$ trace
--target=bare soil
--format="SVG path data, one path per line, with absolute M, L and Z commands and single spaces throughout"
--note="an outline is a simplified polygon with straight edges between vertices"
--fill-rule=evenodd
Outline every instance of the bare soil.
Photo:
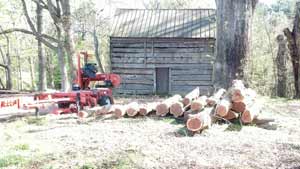
M 47 115 L 37 119 L 30 117 L 18 119 L 14 121 L 0 123 L 0 168 L 65 168 L 166 168 L 241 168 L 245 169 L 250 168 L 300 168 L 300 102 L 281 99 L 272 99 L 261 97 L 260 101 L 264 104 L 263 116 L 275 118 L 275 122 L 268 125 L 258 126 L 251 125 L 245 126 L 236 123 L 232 124 L 226 123 L 216 124 L 202 133 L 191 136 L 187 133 L 182 122 L 172 117 L 157 117 L 153 115 L 145 117 L 115 119 L 107 116 L 96 119 L 92 118 L 81 121 L 74 115 L 63 115 L 59 116 Z M 157 101 L 163 99 L 156 97 L 116 97 L 116 103 L 127 103 L 134 100 L 140 102 Z

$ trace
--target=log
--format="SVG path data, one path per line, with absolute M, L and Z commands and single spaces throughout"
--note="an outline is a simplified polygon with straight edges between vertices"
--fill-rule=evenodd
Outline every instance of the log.
M 170 107 L 170 114 L 173 114 L 175 118 L 176 117 L 179 117 L 183 115 L 185 111 L 187 111 L 190 107 L 190 105 L 186 105 L 184 108 L 184 104 L 180 102 L 177 102 L 173 103 Z
M 215 114 L 220 116 L 222 117 L 226 116 L 228 112 L 231 108 L 232 105 L 229 99 L 230 98 L 225 98 L 221 100 L 219 104 L 218 102 L 215 112 Z
M 171 97 L 160 103 L 156 106 L 156 114 L 160 116 L 164 116 L 168 114 L 170 106 L 174 103 L 179 101 L 183 98 L 179 95 L 175 95 Z
M 207 96 L 202 96 L 197 99 L 192 101 L 191 106 L 191 110 L 194 111 L 199 111 L 205 107 L 207 103 L 206 100 L 207 100 Z
M 136 102 L 133 102 L 129 103 L 126 107 L 126 112 L 129 117 L 133 117 L 137 115 L 139 112 L 139 104 Z
M 215 106 L 225 94 L 226 92 L 226 90 L 222 88 L 220 89 L 215 93 L 214 94 L 213 96 L 209 97 L 206 101 L 208 106 Z
M 82 110 L 77 113 L 77 114 L 79 118 L 86 118 L 91 116 L 93 114 L 91 113 L 90 113 L 84 110 Z
M 247 106 L 245 102 L 243 101 L 239 102 L 233 102 L 232 105 L 231 109 L 236 112 L 241 113 L 242 113 L 246 110 L 246 106 Z
M 190 92 L 184 97 L 182 102 L 184 106 L 186 106 L 190 104 L 191 104 L 192 100 L 193 100 L 199 97 L 200 93 L 200 90 L 198 86 L 197 88 L 196 88 Z
M 212 122 L 212 117 L 211 119 L 213 108 L 211 107 L 209 107 L 198 113 L 194 114 L 189 114 L 186 122 L 186 126 L 189 131 L 195 132 L 200 131 L 206 128 L 208 128 L 210 127 Z
M 252 105 L 251 107 L 247 108 L 246 109 L 242 114 L 241 117 L 241 121 L 246 124 L 251 123 L 259 114 L 261 110 L 261 106 L 257 104 Z
M 246 94 L 245 93 L 245 89 L 246 89 L 242 81 L 240 80 L 233 80 L 232 85 L 232 86 L 229 90 L 229 92 L 231 99 L 232 102 L 240 102 L 244 100 Z
M 266 124 L 271 122 L 275 122 L 275 119 L 271 118 L 262 117 L 258 116 L 259 117 L 255 117 L 252 122 L 253 124 L 260 125 Z
M 123 117 L 126 113 L 126 106 L 122 105 L 113 105 L 114 112 L 114 116 L 117 118 L 119 118 Z
M 140 115 L 145 116 L 149 114 L 151 112 L 155 111 L 155 109 L 158 103 L 157 102 L 153 102 L 153 103 L 144 104 L 140 105 L 139 112 Z
M 227 120 L 232 120 L 238 118 L 239 114 L 233 111 L 234 110 L 229 110 L 226 116 L 222 117 Z

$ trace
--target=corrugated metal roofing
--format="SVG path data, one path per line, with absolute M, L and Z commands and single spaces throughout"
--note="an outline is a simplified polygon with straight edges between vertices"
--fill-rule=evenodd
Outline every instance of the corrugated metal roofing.
M 115 14 L 111 36 L 114 37 L 172 37 L 195 38 L 215 38 L 216 20 L 216 11 L 213 9 L 161 9 L 157 10 L 141 9 L 117 9 Z

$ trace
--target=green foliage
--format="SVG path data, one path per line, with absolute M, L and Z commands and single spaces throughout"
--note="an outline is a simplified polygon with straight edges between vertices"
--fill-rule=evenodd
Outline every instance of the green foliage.
M 26 163 L 26 159 L 23 157 L 19 155 L 9 155 L 1 157 L 0 158 L 0 168 L 6 167 L 14 165 L 20 165 Z
M 16 150 L 29 150 L 29 145 L 27 144 L 17 144 L 19 145 L 15 145 L 14 148 Z
M 277 74 L 276 63 L 277 49 L 278 45 L 276 39 L 277 35 L 283 34 L 282 30 L 285 28 L 290 26 L 291 19 L 289 17 L 293 11 L 289 8 L 294 5 L 293 1 L 295 0 L 283 1 L 278 0 L 276 3 L 271 6 L 268 6 L 261 3 L 258 4 L 254 14 L 251 38 L 251 56 L 247 70 L 248 80 L 249 85 L 261 94 L 263 95 L 274 96 L 276 89 Z M 290 61 L 288 61 L 288 76 L 289 96 L 293 96 L 292 83 L 293 83 L 292 72 Z
M 29 124 L 41 125 L 45 125 L 46 123 L 47 122 L 45 117 L 38 117 L 40 118 L 34 117 L 28 117 L 27 119 L 26 117 L 26 122 Z

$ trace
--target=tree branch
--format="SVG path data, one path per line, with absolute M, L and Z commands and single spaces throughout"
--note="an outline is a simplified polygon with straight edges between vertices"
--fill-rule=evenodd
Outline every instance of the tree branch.
M 9 66 L 2 64 L 0 64 L 0 67 L 2 67 L 6 69 L 7 71 L 8 67 Z
M 48 12 L 49 10 L 50 15 L 56 25 L 59 21 L 59 16 L 60 14 L 58 12 L 57 6 L 56 8 L 52 2 L 52 0 L 47 0 L 48 8 Z
M 31 22 L 31 18 L 29 16 L 26 3 L 25 0 L 20 0 L 22 1 L 23 9 L 27 22 L 29 25 L 33 33 L 34 31 L 35 35 L 37 32 L 35 27 L 32 21 Z
M 39 0 L 32 0 L 33 2 L 37 4 L 37 3 L 40 3 L 41 7 L 44 9 L 48 10 L 48 5 L 43 1 L 42 0 L 39 2 Z
M 25 29 L 19 28 L 12 28 L 10 29 L 5 30 L 1 32 L 0 31 L 0 35 L 3 34 L 8 34 L 14 32 L 21 32 L 27 34 L 36 36 L 37 38 L 40 37 L 45 38 L 52 41 L 56 43 L 58 43 L 58 40 L 53 37 L 50 36 L 45 34 L 41 34 L 35 33 Z

